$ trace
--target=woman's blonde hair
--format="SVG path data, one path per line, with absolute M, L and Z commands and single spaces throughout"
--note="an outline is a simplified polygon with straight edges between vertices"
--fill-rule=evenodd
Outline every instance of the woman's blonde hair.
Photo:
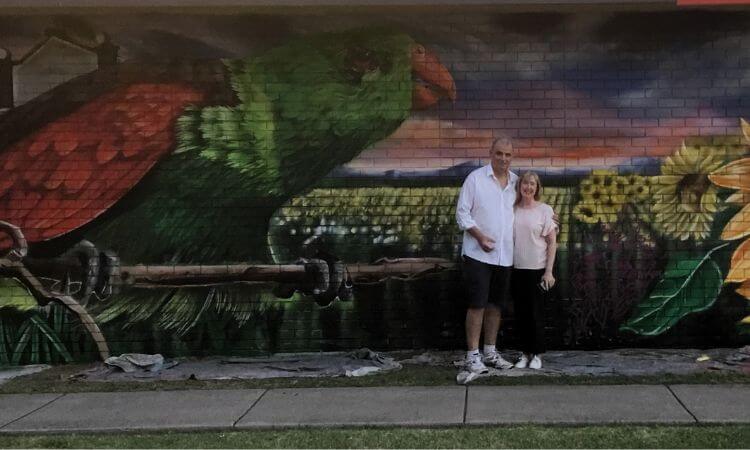
M 539 177 L 537 173 L 531 171 L 527 171 L 522 174 L 517 181 L 516 186 L 516 199 L 514 203 L 514 206 L 518 205 L 521 201 L 521 185 L 524 180 L 531 178 L 535 180 L 537 185 L 536 191 L 534 195 L 534 199 L 538 201 L 540 198 L 542 191 L 542 185 Z

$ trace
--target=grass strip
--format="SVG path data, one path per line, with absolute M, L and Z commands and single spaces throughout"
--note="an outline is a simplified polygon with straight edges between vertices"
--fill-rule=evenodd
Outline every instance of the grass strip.
M 676 426 L 523 426 L 424 428 L 360 428 L 344 429 L 338 428 L 208 432 L 110 433 L 106 434 L 12 435 L 0 435 L 0 447 L 5 448 L 746 448 L 750 447 L 750 425 L 700 426 L 696 425 Z

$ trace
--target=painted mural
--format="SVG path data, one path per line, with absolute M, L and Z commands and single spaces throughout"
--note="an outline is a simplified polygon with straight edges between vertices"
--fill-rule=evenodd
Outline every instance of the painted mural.
M 750 100 L 743 49 L 750 43 L 746 12 L 669 11 L 646 13 L 603 10 L 595 14 L 552 13 L 442 14 L 335 14 L 310 21 L 312 13 L 156 16 L 0 16 L 0 151 L 0 363 L 65 362 L 127 352 L 204 355 L 377 348 L 461 348 L 464 306 L 459 274 L 460 236 L 453 213 L 462 178 L 483 162 L 493 137 L 508 134 L 516 145 L 515 170 L 537 170 L 543 178 L 545 199 L 560 215 L 558 287 L 548 307 L 550 347 L 733 345 L 749 342 L 750 316 L 748 174 L 750 159 Z M 501 342 L 514 346 L 513 313 L 508 311 Z

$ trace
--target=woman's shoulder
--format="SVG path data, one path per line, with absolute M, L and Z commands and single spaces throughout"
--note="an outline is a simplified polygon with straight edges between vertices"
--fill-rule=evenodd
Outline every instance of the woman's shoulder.
M 549 215 L 550 216 L 554 215 L 554 211 L 552 207 L 544 202 L 540 202 L 539 207 L 543 212 L 545 215 Z

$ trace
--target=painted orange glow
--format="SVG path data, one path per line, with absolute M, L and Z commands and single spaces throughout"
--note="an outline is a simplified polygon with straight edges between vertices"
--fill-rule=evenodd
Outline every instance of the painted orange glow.
M 680 6 L 705 5 L 741 5 L 746 4 L 750 5 L 750 0 L 677 0 L 677 5 Z

